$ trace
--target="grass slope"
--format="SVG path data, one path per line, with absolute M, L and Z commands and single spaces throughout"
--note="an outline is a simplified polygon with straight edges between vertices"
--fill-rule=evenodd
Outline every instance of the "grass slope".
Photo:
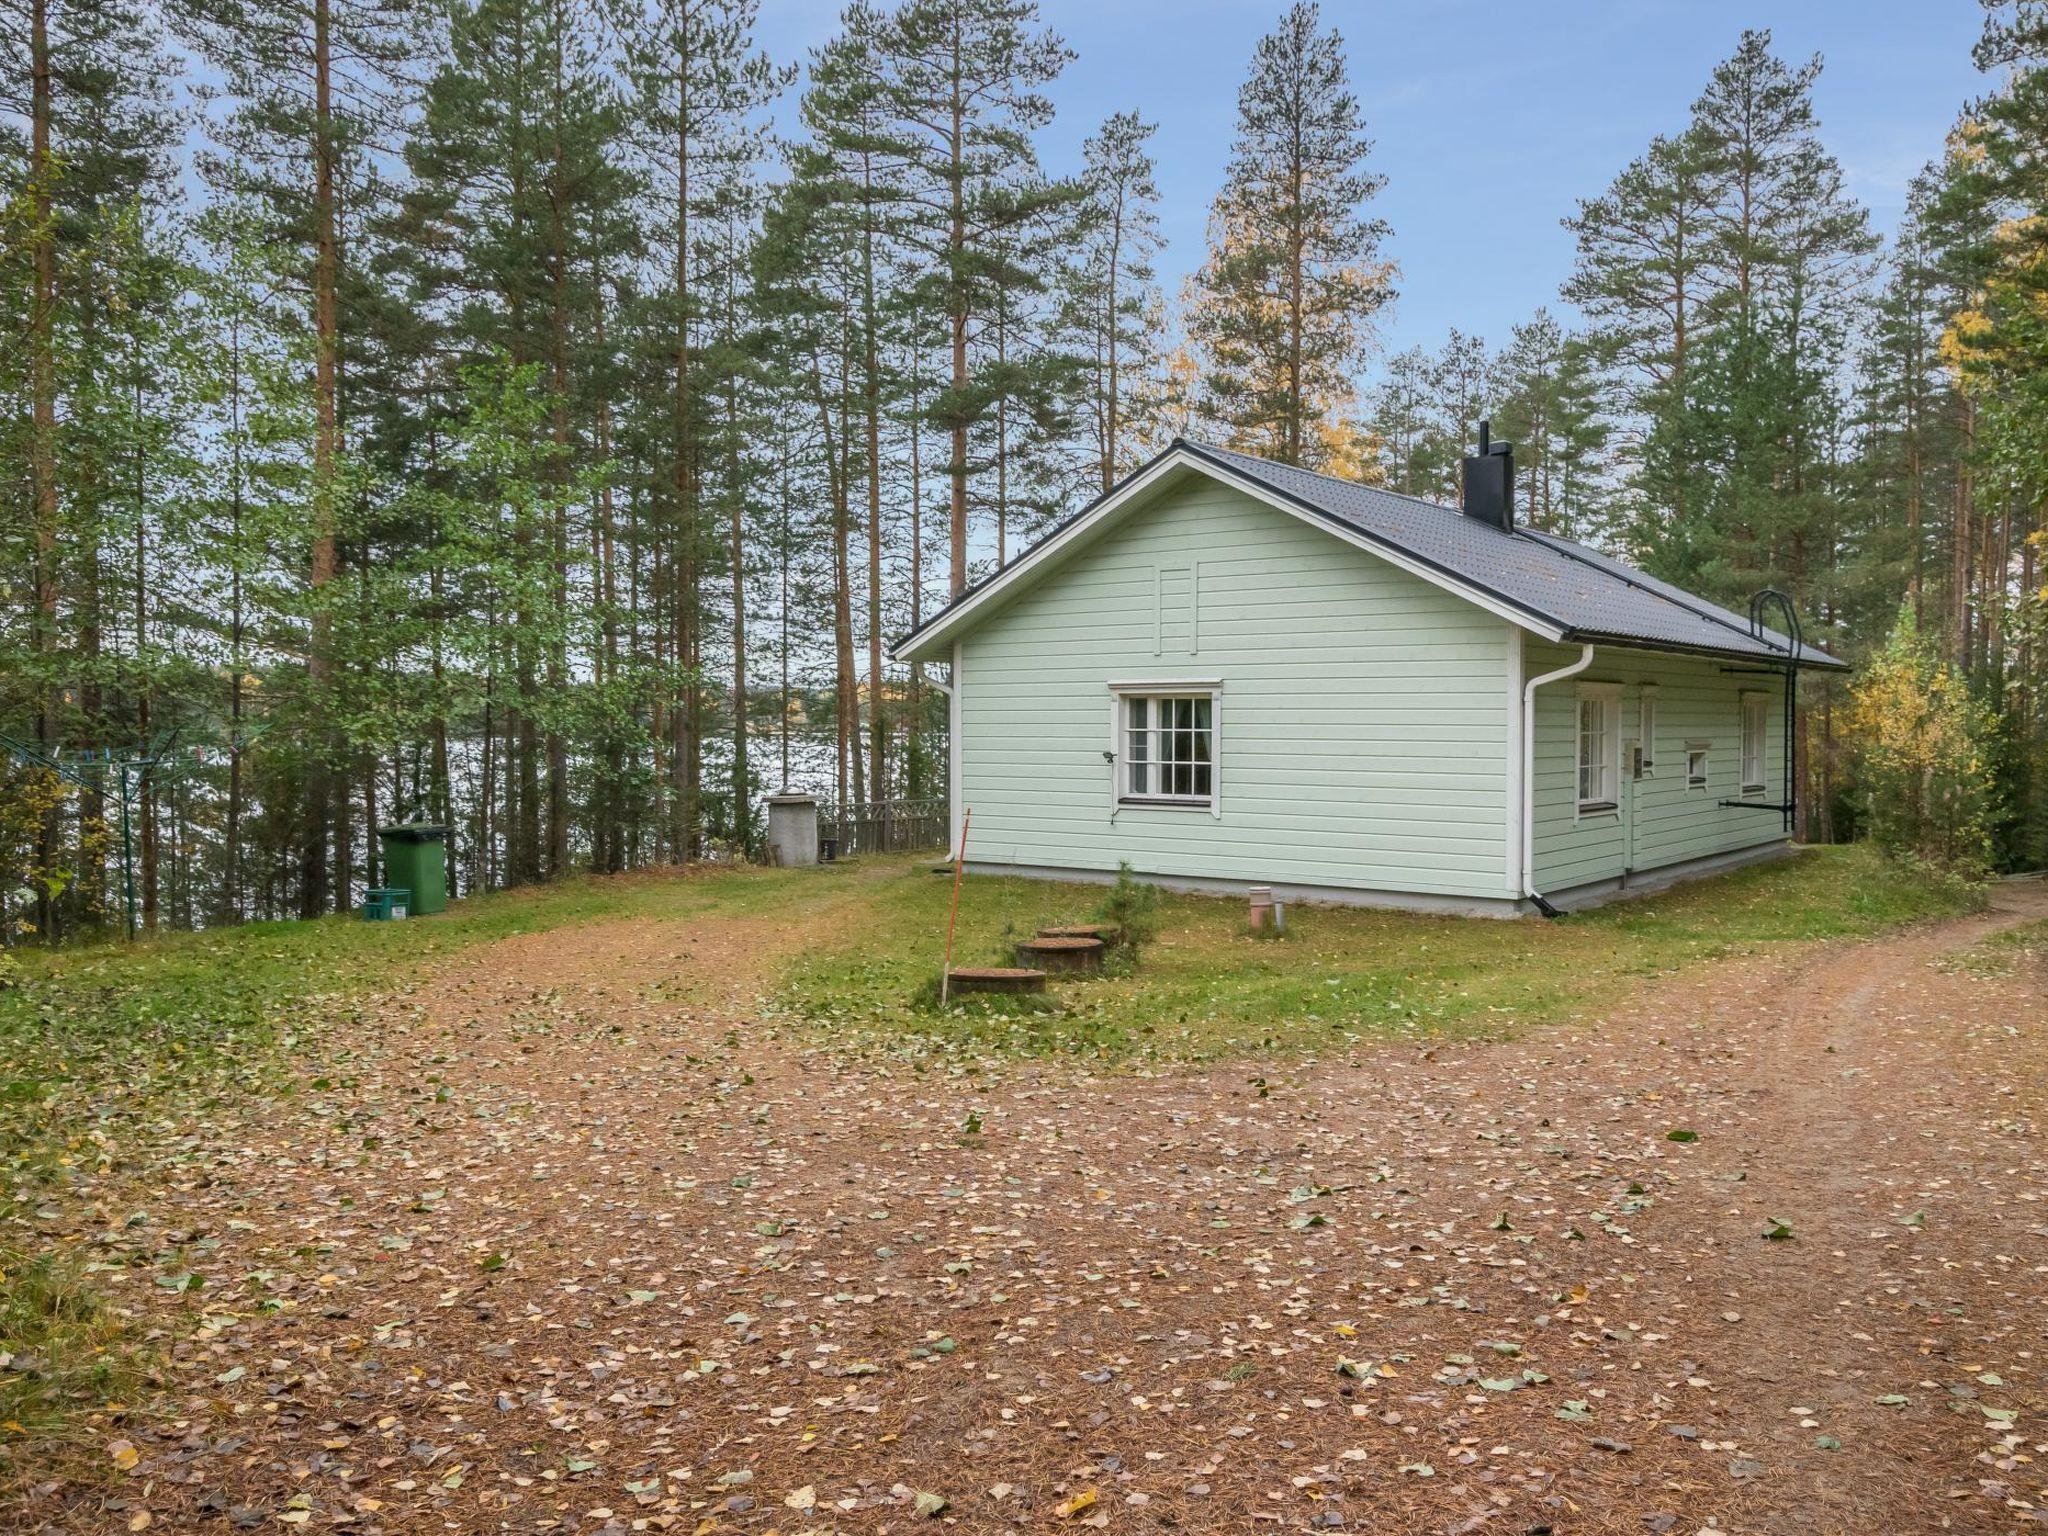
M 1143 1062 L 1208 1061 L 1251 1052 L 1300 1051 L 1365 1039 L 1435 1034 L 1491 1034 L 1610 1002 L 1630 978 L 1671 972 L 1699 962 L 1797 941 L 1872 933 L 1908 921 L 1957 913 L 1975 900 L 1966 889 L 1903 876 L 1866 848 L 1826 848 L 1552 922 L 1475 920 L 1340 907 L 1296 907 L 1285 940 L 1254 939 L 1246 932 L 1242 900 L 1169 895 L 1160 908 L 1160 935 L 1132 974 L 1056 986 L 1052 1011 L 1023 1011 L 997 999 L 941 1012 L 917 1001 L 920 986 L 940 969 L 949 881 L 915 870 L 873 888 L 873 922 L 856 944 L 807 958 L 786 981 L 783 1005 L 880 1050 L 1079 1054 Z M 1008 963 L 1009 944 L 1044 923 L 1080 921 L 1102 900 L 1102 888 L 983 878 L 965 884 L 955 963 Z

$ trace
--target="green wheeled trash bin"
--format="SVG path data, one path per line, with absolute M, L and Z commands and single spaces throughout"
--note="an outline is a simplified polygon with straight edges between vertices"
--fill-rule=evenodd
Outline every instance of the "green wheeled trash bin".
M 446 906 L 446 826 L 407 822 L 378 828 L 384 863 L 384 877 L 390 885 L 410 890 L 409 914 L 428 915 L 443 912 Z

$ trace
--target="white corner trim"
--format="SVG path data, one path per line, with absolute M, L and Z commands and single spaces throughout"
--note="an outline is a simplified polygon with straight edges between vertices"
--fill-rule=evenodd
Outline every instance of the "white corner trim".
M 962 750 L 962 644 L 956 639 L 951 646 L 951 673 L 947 689 L 949 721 L 948 728 L 949 762 L 949 841 L 952 848 L 964 855 L 961 842 L 963 815 Z
M 1093 530 L 1177 470 L 1189 469 L 1237 490 L 1549 641 L 1562 641 L 1564 629 L 1522 611 L 1385 543 L 1314 513 L 1247 476 L 1236 474 L 1183 448 L 1169 450 L 1055 534 L 1021 555 L 996 577 L 936 619 L 923 634 L 910 637 L 891 650 L 891 658 L 900 662 L 935 652 L 939 643 L 953 634 L 996 599 L 1087 537 Z

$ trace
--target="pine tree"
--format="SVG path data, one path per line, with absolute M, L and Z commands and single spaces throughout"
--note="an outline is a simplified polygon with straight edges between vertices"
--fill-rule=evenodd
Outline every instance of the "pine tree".
M 699 225 L 728 175 L 759 157 L 762 127 L 754 116 L 790 79 L 751 44 L 759 0 L 655 0 L 630 51 L 630 68 L 639 89 L 643 143 L 670 211 L 664 236 L 668 273 L 671 434 L 663 493 L 668 505 L 667 652 L 674 692 L 666 702 L 669 804 L 667 843 L 677 858 L 692 858 L 697 847 L 702 743 L 701 571 L 707 535 L 698 439 L 704 428 L 698 363 L 693 358 L 705 303 L 699 289 Z
M 344 341 L 342 207 L 365 174 L 364 147 L 398 115 L 395 87 L 400 68 L 416 52 L 418 11 L 405 0 L 176 0 L 172 13 L 190 46 L 218 74 L 232 110 L 214 126 L 224 150 L 269 204 L 276 233 L 300 253 L 312 335 L 316 421 L 306 557 L 306 717 L 301 912 L 308 916 L 351 901 L 348 879 L 334 877 L 348 860 L 346 792 L 337 799 L 334 771 L 339 745 L 325 733 L 335 679 L 333 595 L 327 590 L 339 571 L 337 538 L 345 447 L 340 366 Z
M 1702 326 L 1701 313 L 1709 292 L 1707 227 L 1715 195 L 1709 153 L 1700 135 L 1689 132 L 1658 139 L 1597 198 L 1581 201 L 1576 214 L 1564 221 L 1577 239 L 1577 260 L 1562 295 L 1587 315 L 1593 359 L 1621 379 L 1624 406 L 1643 437 L 1659 434 L 1656 451 L 1640 458 L 1635 476 L 1638 493 L 1682 520 L 1698 455 L 1671 424 L 1688 388 L 1687 369 Z
M 1360 211 L 1384 186 L 1384 178 L 1363 168 L 1371 147 L 1357 100 L 1350 90 L 1342 37 L 1333 29 L 1324 31 L 1316 4 L 1296 2 L 1258 46 L 1238 103 L 1237 133 L 1225 182 L 1210 217 L 1210 252 L 1201 273 L 1189 329 L 1205 355 L 1212 410 L 1236 442 L 1291 463 L 1313 463 L 1319 454 L 1317 427 L 1346 409 L 1353 397 L 1353 374 L 1370 344 L 1372 316 L 1392 297 L 1393 267 L 1378 255 L 1388 227 Z
M 1522 498 L 1519 519 L 1526 526 L 1579 539 L 1601 540 L 1609 531 L 1603 521 L 1602 493 L 1609 428 L 1603 414 L 1598 379 L 1583 339 L 1568 335 L 1546 308 L 1513 330 L 1507 347 L 1498 359 L 1493 423 L 1495 435 L 1515 443 L 1517 477 Z
M 175 195 L 171 150 L 184 126 L 170 105 L 170 67 L 160 23 L 151 10 L 119 0 L 29 0 L 15 25 L 0 31 L 0 104 L 27 134 L 0 133 L 0 172 L 11 192 L 1 247 L 12 345 L 0 349 L 0 383 L 24 408 L 0 421 L 0 455 L 10 500 L 24 509 L 21 521 L 7 518 L 4 551 L 8 568 L 25 574 L 29 601 L 21 648 L 0 650 L 0 676 L 28 693 L 28 735 L 47 750 L 108 730 L 97 624 L 103 581 L 99 552 L 121 514 L 113 455 L 121 450 L 101 407 L 126 412 L 120 357 L 100 342 L 116 283 L 131 283 L 143 252 L 152 270 L 175 256 L 166 210 Z M 47 800 L 33 861 L 48 876 L 36 880 L 36 931 L 51 935 L 96 913 L 100 897 L 96 844 L 99 798 L 92 790 L 81 796 L 76 839 L 66 839 L 62 798 Z
M 1018 290 L 1044 286 L 1050 266 L 1049 241 L 1026 237 L 1045 214 L 1076 199 L 1076 188 L 1047 180 L 1040 171 L 1032 136 L 1050 120 L 1052 107 L 1042 93 L 1072 55 L 1058 37 L 1038 31 L 1033 0 L 909 0 L 887 28 L 884 89 L 891 122 L 891 154 L 901 162 L 902 238 L 922 264 L 905 290 L 903 302 L 936 310 L 947 318 L 946 387 L 934 391 L 927 416 L 948 433 L 950 591 L 956 596 L 967 587 L 969 486 L 975 468 L 969 441 L 1004 389 L 992 381 L 987 342 L 996 310 Z
M 1084 359 L 1082 415 L 1093 436 L 1094 483 L 1105 493 L 1136 461 L 1127 442 L 1130 399 L 1155 360 L 1157 334 L 1148 321 L 1159 302 L 1151 259 L 1160 247 L 1154 162 L 1147 146 L 1156 128 L 1133 113 L 1113 114 L 1083 145 L 1085 202 L 1081 211 L 1074 254 L 1062 273 L 1060 325 L 1075 355 Z
M 1845 194 L 1840 166 L 1820 143 L 1811 97 L 1822 66 L 1817 56 L 1792 70 L 1769 51 L 1769 32 L 1750 31 L 1716 71 L 1694 110 L 1694 127 L 1718 190 L 1707 241 L 1717 290 L 1709 306 L 1718 327 L 1715 370 L 1695 396 L 1694 408 L 1723 421 L 1721 450 L 1704 462 L 1727 464 L 1707 541 L 1707 578 L 1732 598 L 1758 585 L 1753 573 L 1784 581 L 1801 598 L 1819 552 L 1809 547 L 1808 529 L 1819 520 L 1814 462 L 1833 407 L 1833 384 L 1846 343 L 1847 306 L 1863 289 L 1872 240 L 1865 210 Z
M 886 38 L 886 18 L 871 6 L 855 3 L 842 14 L 842 32 L 815 55 L 800 113 L 813 135 L 808 174 L 823 178 L 819 192 L 831 201 L 840 239 L 848 243 L 858 263 L 857 327 L 862 471 L 866 495 L 866 607 L 868 698 L 867 780 L 878 798 L 887 779 L 888 726 L 883 675 L 883 478 L 882 423 L 892 386 L 884 368 L 885 324 L 882 285 L 902 214 L 897 202 L 905 169 L 901 146 L 891 133 L 882 54 Z M 858 691 L 846 703 L 857 715 Z M 857 717 L 848 726 L 858 736 Z

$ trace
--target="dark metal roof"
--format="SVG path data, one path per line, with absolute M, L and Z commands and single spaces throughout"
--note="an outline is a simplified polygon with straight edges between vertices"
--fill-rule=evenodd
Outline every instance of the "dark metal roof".
M 1679 650 L 1784 663 L 1792 645 L 1788 637 L 1767 628 L 1759 639 L 1747 619 L 1573 541 L 1525 529 L 1506 532 L 1454 508 L 1209 445 L 1182 440 L 1179 446 L 1230 474 L 1252 480 L 1306 510 L 1393 547 L 1452 578 L 1566 632 L 1567 638 L 1651 649 Z M 1846 668 L 1846 663 L 1810 645 L 1801 645 L 1798 661 L 1808 667 Z
M 1567 640 L 1721 656 L 1784 665 L 1791 644 L 1786 635 L 1765 628 L 1760 639 L 1743 617 L 1574 541 L 1525 529 L 1505 531 L 1447 506 L 1186 439 L 1177 439 L 1169 448 L 1053 529 L 1009 565 L 978 582 L 892 647 L 898 655 L 985 593 L 1024 574 L 1037 554 L 1174 453 L 1183 453 L 1230 479 L 1251 483 L 1315 517 L 1441 574 L 1450 585 L 1480 594 Z M 1797 661 L 1805 667 L 1847 670 L 1847 664 L 1809 644 L 1800 646 Z

